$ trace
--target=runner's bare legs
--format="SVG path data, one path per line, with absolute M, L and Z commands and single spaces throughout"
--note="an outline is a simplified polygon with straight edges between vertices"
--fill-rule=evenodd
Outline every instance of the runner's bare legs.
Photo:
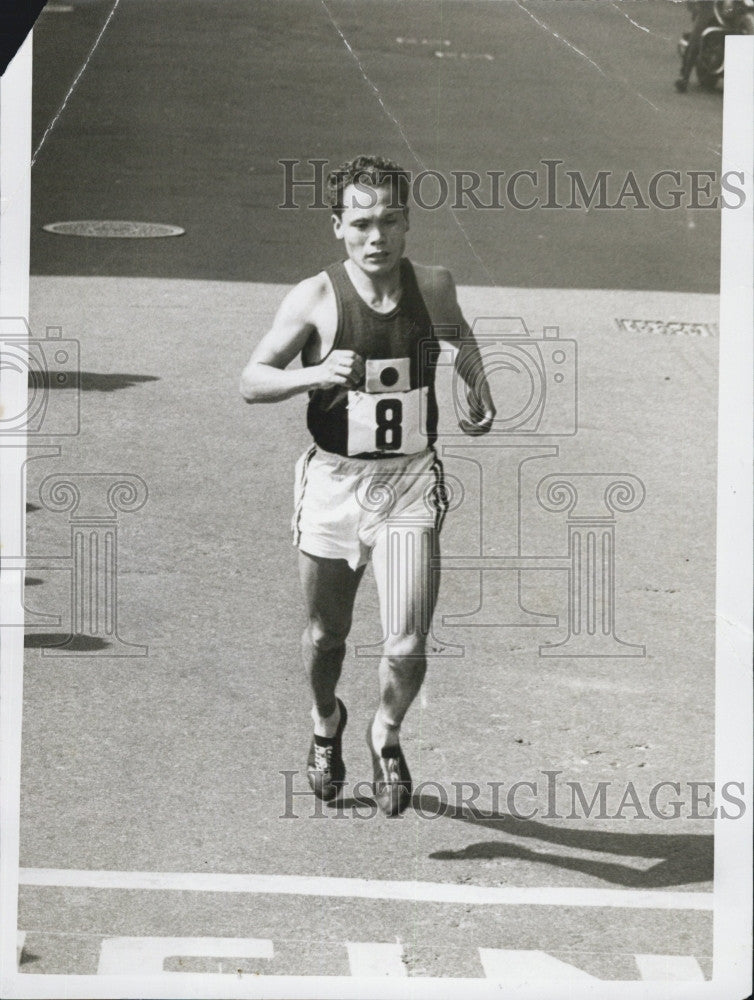
M 439 556 L 439 534 L 428 526 L 399 525 L 393 522 L 388 530 L 381 531 L 372 553 L 372 558 L 379 596 L 383 633 L 383 656 L 379 664 L 380 703 L 372 727 L 372 743 L 376 750 L 399 743 L 400 724 L 420 689 L 426 673 L 426 645 L 439 588 L 439 571 L 432 569 L 430 560 Z M 388 552 L 388 540 L 392 539 L 392 551 Z
M 439 536 L 431 528 L 408 526 L 401 528 L 393 523 L 390 534 L 401 541 L 398 555 L 390 558 L 387 549 L 388 531 L 381 532 L 372 552 L 372 557 L 380 604 L 384 642 L 379 668 L 380 702 L 373 726 L 373 743 L 377 747 L 397 744 L 400 726 L 423 681 L 426 671 L 426 645 L 439 587 L 439 572 L 431 570 L 430 559 L 439 555 Z M 342 668 L 356 593 L 365 569 L 352 570 L 344 560 L 327 559 L 299 552 L 299 571 L 305 598 L 308 621 L 302 639 L 304 666 L 313 692 L 315 724 L 332 720 L 329 729 L 334 730 L 337 725 L 335 692 Z M 323 730 L 319 735 L 333 735 Z
M 304 594 L 308 619 L 302 638 L 304 667 L 310 683 L 314 700 L 312 715 L 315 725 L 315 734 L 322 736 L 333 736 L 339 720 L 335 692 L 341 671 L 346 649 L 345 642 L 351 627 L 353 608 L 357 589 L 364 572 L 363 566 L 353 571 L 345 560 L 318 557 L 299 551 L 299 572 Z

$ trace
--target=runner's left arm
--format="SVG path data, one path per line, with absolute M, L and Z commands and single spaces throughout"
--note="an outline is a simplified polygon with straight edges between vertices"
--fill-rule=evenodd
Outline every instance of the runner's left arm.
M 496 412 L 479 347 L 459 305 L 452 275 L 444 267 L 421 268 L 420 284 L 428 306 L 437 339 L 455 351 L 455 369 L 465 384 L 469 415 L 470 419 L 460 419 L 459 426 L 469 436 L 478 436 L 487 433 L 492 426 Z

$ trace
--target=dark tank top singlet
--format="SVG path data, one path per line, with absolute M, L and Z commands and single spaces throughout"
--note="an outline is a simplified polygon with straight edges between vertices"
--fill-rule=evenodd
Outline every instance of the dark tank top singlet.
M 426 445 L 431 446 L 436 441 L 437 407 L 434 389 L 436 359 L 437 355 L 430 316 L 418 286 L 413 266 L 406 257 L 400 261 L 400 300 L 390 313 L 381 314 L 370 308 L 358 294 L 342 262 L 336 263 L 325 269 L 334 289 L 337 307 L 337 326 L 332 350 L 352 350 L 366 360 L 408 358 L 411 390 L 426 387 Z M 316 444 L 324 450 L 345 456 L 349 455 L 348 438 L 348 395 L 340 388 L 310 391 L 307 413 L 307 426 Z M 359 453 L 356 457 L 385 457 L 405 453 L 399 449 Z M 321 363 L 302 360 L 305 367 Z

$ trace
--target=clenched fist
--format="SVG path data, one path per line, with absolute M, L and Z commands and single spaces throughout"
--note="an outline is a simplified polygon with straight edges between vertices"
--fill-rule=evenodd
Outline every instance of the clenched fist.
M 333 350 L 321 364 L 315 367 L 319 388 L 326 389 L 337 387 L 356 388 L 364 380 L 365 366 L 362 357 L 351 350 Z

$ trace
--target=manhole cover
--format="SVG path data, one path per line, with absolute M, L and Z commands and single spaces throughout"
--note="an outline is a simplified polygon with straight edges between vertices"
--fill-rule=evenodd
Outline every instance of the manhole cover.
M 83 221 L 69 221 L 46 224 L 42 228 L 49 232 L 64 235 L 101 238 L 152 238 L 184 235 L 185 230 L 177 226 L 155 223 L 113 220 L 85 220 Z

